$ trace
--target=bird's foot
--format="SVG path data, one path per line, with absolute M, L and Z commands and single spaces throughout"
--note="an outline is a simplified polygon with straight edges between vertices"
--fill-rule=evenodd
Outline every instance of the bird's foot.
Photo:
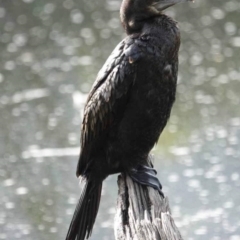
M 164 195 L 162 191 L 162 186 L 158 179 L 156 175 L 157 173 L 157 171 L 153 168 L 148 166 L 142 165 L 137 166 L 139 167 L 130 170 L 129 172 L 129 176 L 136 182 L 142 185 L 149 186 L 155 189 L 164 197 Z

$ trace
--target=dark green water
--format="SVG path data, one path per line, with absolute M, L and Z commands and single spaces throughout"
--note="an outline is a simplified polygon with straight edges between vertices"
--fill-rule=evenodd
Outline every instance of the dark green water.
M 79 193 L 78 181 L 75 176 L 75 169 L 78 159 L 81 115 L 86 96 L 100 68 L 114 47 L 125 36 L 118 20 L 120 1 L 108 0 L 51 0 L 0 0 L 0 179 L 0 239 L 45 240 L 64 239 Z M 155 165 L 158 170 L 158 175 L 170 200 L 174 218 L 185 239 L 204 240 L 240 240 L 240 56 L 240 3 L 236 0 L 225 1 L 213 0 L 196 0 L 195 4 L 183 4 L 175 7 L 168 11 L 179 23 L 182 35 L 180 58 L 178 93 L 170 121 L 153 152 L 155 156 Z M 112 176 L 105 181 L 101 205 L 91 240 L 114 239 L 112 228 L 117 195 L 116 184 L 116 177 Z

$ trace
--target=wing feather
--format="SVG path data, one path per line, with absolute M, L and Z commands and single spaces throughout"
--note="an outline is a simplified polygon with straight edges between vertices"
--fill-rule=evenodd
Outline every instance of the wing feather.
M 134 78 L 134 74 L 135 64 L 131 64 L 128 57 L 125 53 L 135 42 L 131 39 L 127 41 L 125 39 L 117 46 L 104 65 L 99 72 L 96 80 L 89 94 L 84 111 L 84 115 L 82 123 L 81 136 L 81 152 L 77 169 L 77 176 L 84 173 L 86 171 L 91 153 L 92 148 L 96 141 L 101 141 L 102 134 L 106 133 L 108 128 L 114 121 L 114 113 L 119 110 L 115 107 L 120 105 L 130 91 Z

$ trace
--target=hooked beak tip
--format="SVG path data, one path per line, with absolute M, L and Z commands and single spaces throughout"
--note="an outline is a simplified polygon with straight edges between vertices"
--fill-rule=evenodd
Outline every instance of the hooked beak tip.
M 162 11 L 176 4 L 186 2 L 194 2 L 194 0 L 160 0 L 160 1 L 154 4 L 159 11 Z

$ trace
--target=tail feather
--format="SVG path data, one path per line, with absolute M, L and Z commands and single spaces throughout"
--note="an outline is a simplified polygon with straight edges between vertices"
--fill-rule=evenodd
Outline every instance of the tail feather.
M 96 215 L 97 211 L 98 213 L 99 205 L 101 197 L 102 183 L 100 188 L 99 186 L 95 193 L 93 197 L 93 202 L 97 204 L 95 204 L 91 207 L 93 208 L 89 207 L 88 216 L 89 214 L 89 221 L 90 219 L 88 226 L 88 231 L 87 238 L 89 238 L 92 232 L 93 226 L 95 221 Z
M 83 181 L 83 187 L 79 201 L 74 213 L 69 229 L 67 235 L 66 240 L 84 240 L 89 238 L 92 232 L 93 226 L 94 225 L 98 210 L 101 196 L 102 184 L 102 182 L 96 182 L 91 180 L 91 178 L 86 178 L 84 183 Z

